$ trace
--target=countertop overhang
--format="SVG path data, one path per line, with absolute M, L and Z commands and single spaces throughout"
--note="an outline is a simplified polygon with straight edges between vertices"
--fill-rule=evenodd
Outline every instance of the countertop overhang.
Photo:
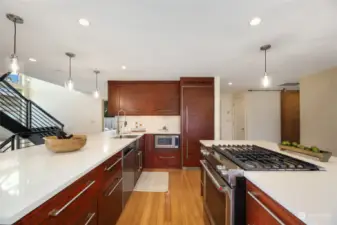
M 199 142 L 207 147 L 220 144 L 254 144 L 296 158 L 312 163 L 325 168 L 325 171 L 244 171 L 244 176 L 290 212 L 305 223 L 309 225 L 337 225 L 337 158 L 332 156 L 328 162 L 321 162 L 315 159 L 295 153 L 291 153 L 280 151 L 278 144 L 264 141 L 230 141 L 221 140 L 217 141 L 209 140 L 203 140 Z

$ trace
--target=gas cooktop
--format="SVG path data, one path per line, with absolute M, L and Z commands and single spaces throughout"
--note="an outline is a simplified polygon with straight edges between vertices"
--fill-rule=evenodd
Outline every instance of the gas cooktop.
M 243 169 L 249 171 L 316 171 L 321 170 L 321 168 L 313 164 L 285 155 L 276 152 L 271 150 L 254 145 L 213 145 L 212 149 L 218 153 L 224 156 L 236 164 Z

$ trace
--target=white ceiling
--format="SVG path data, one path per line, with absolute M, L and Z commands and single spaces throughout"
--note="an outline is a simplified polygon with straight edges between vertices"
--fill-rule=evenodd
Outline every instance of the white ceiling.
M 18 26 L 18 53 L 20 61 L 24 64 L 24 74 L 62 85 L 68 76 L 68 60 L 64 53 L 68 51 L 73 52 L 77 55 L 73 62 L 73 76 L 76 90 L 91 92 L 95 86 L 93 69 L 98 68 L 102 71 L 99 76 L 101 88 L 106 89 L 106 80 L 177 80 L 181 76 L 221 76 L 222 91 L 226 91 L 228 81 L 234 82 L 231 88 L 238 89 L 259 88 L 264 68 L 264 54 L 258 50 L 261 45 L 271 44 L 272 48 L 268 54 L 268 69 L 275 85 L 287 82 L 298 81 L 299 77 L 337 65 L 337 0 L 132 0 L 0 0 L 0 56 L 4 62 L 0 67 L 0 71 L 6 72 L 5 59 L 12 53 L 13 37 L 13 24 L 5 18 L 5 13 L 14 13 L 24 18 L 25 23 Z M 262 17 L 262 23 L 256 27 L 250 27 L 249 20 L 256 16 Z M 84 28 L 77 23 L 79 18 L 87 18 L 92 25 Z M 29 56 L 38 60 L 35 64 L 28 61 Z M 121 70 L 121 65 L 126 65 L 128 70 Z

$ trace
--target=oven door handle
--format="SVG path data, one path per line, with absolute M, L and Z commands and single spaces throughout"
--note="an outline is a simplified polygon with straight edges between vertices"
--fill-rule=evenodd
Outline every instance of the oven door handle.
M 209 176 L 212 182 L 216 187 L 219 192 L 229 192 L 229 189 L 227 185 L 221 185 L 210 170 L 208 168 L 206 164 L 207 162 L 204 160 L 200 160 L 200 162 L 203 168 L 206 172 L 208 176 Z

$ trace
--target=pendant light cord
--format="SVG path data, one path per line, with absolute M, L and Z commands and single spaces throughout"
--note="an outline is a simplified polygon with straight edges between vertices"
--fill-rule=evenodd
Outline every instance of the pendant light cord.
M 96 90 L 98 90 L 97 77 L 98 73 L 96 71 Z
M 16 21 L 14 21 L 14 55 L 16 55 Z
M 69 79 L 70 81 L 72 77 L 71 76 L 71 57 L 69 57 Z
M 267 50 L 265 50 L 265 76 L 267 72 Z

